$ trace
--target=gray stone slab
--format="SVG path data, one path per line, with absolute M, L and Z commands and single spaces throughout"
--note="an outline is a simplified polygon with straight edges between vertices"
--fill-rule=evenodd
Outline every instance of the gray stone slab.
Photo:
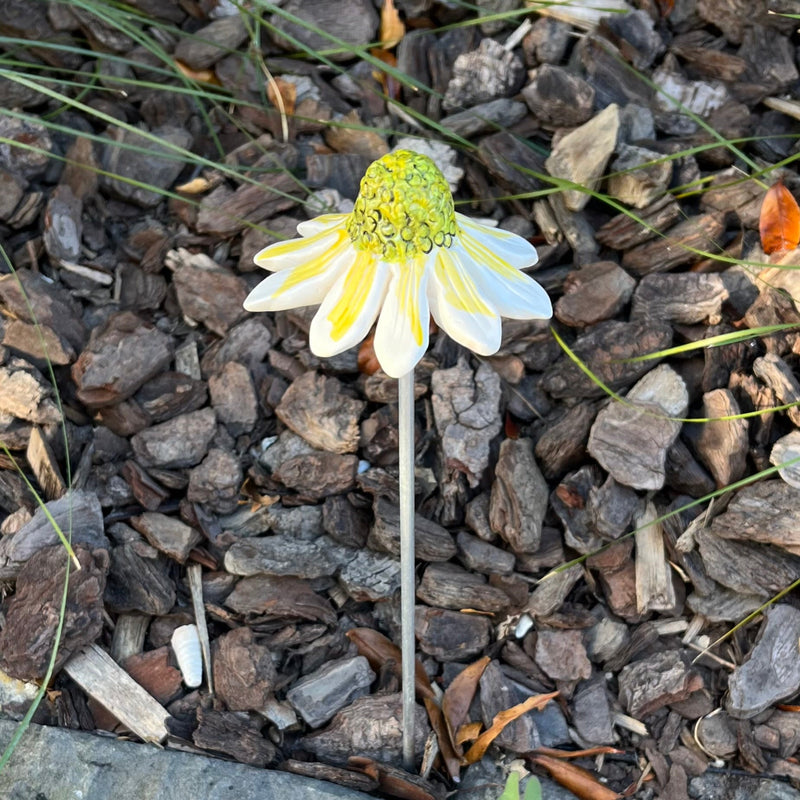
M 308 800 L 370 800 L 368 795 L 332 784 L 273 770 L 263 770 L 221 760 L 69 730 L 32 725 L 25 734 L 8 764 L 0 773 L 0 796 L 6 800 L 28 800 L 45 797 L 49 800 L 107 800 L 111 798 L 135 798 L 139 800 L 231 800 L 285 800 L 290 797 Z M 16 729 L 16 722 L 0 719 L 0 748 L 5 748 Z

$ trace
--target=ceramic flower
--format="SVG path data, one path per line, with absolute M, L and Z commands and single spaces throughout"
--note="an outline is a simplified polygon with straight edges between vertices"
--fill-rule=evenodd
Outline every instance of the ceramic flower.
M 320 306 L 311 324 L 309 342 L 312 352 L 321 357 L 331 357 L 361 342 L 377 319 L 373 348 L 383 371 L 395 378 L 409 373 L 427 350 L 430 315 L 451 338 L 481 355 L 495 354 L 501 344 L 501 316 L 518 319 L 549 318 L 553 311 L 546 292 L 520 269 L 537 262 L 536 249 L 526 240 L 509 232 L 482 225 L 455 211 L 448 184 L 432 160 L 420 154 L 401 150 L 375 161 L 364 175 L 354 209 L 350 214 L 327 214 L 297 225 L 301 238 L 271 245 L 255 255 L 255 264 L 273 272 L 250 293 L 243 304 L 248 311 L 274 311 L 309 305 Z

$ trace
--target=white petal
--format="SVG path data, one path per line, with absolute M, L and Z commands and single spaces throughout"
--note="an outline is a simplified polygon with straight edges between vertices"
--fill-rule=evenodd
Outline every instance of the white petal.
M 437 323 L 451 338 L 480 355 L 491 355 L 499 349 L 502 337 L 501 321 L 498 315 L 482 296 L 469 271 L 465 266 L 458 252 L 452 248 L 438 250 L 428 290 L 432 315 Z
M 367 334 L 379 312 L 384 297 L 389 276 L 389 265 L 377 260 L 374 255 L 366 251 L 356 251 L 356 255 L 346 270 L 337 280 L 323 301 L 310 326 L 309 343 L 313 353 L 321 357 L 330 357 L 346 350 L 360 342 Z
M 259 283 L 250 293 L 244 302 L 244 308 L 249 311 L 275 311 L 320 304 L 338 278 L 356 258 L 356 253 L 348 241 L 324 252 L 318 257 L 290 268 L 276 272 Z
M 552 305 L 546 292 L 535 280 L 507 263 L 482 247 L 476 249 L 468 238 L 462 235 L 450 248 L 454 256 L 462 259 L 470 273 L 484 300 L 501 316 L 516 319 L 549 319 L 552 315 Z
M 329 214 L 324 214 L 309 220 L 301 222 L 297 225 L 297 232 L 303 237 L 309 237 L 337 226 L 343 223 L 349 215 L 348 214 L 333 213 Z
M 426 258 L 418 258 L 412 261 L 391 264 L 392 276 L 377 326 L 373 345 L 376 356 L 384 372 L 391 377 L 399 378 L 412 370 L 427 350 L 429 337 L 429 308 L 427 289 L 430 272 Z
M 462 230 L 462 238 L 466 238 L 477 245 L 487 248 L 489 252 L 512 267 L 519 269 L 531 266 L 537 262 L 538 258 L 535 247 L 522 237 L 508 231 L 483 225 L 459 213 L 455 213 L 458 223 Z
M 259 251 L 254 257 L 254 261 L 259 267 L 272 271 L 287 269 L 316 259 L 325 253 L 325 251 L 341 244 L 349 238 L 343 227 L 327 229 L 306 238 L 294 239 L 273 244 Z

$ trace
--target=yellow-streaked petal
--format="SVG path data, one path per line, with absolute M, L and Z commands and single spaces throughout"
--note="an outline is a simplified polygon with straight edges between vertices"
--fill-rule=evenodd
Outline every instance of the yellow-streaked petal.
M 429 306 L 426 287 L 430 276 L 429 261 L 423 256 L 404 263 L 391 263 L 392 277 L 379 318 L 373 343 L 375 354 L 382 368 L 389 376 L 397 378 L 410 372 L 422 357 L 427 349 L 429 336 Z
M 460 257 L 468 259 L 470 272 L 483 298 L 500 316 L 515 319 L 546 319 L 552 317 L 552 304 L 545 290 L 532 278 L 511 266 L 493 253 L 482 243 L 463 233 L 451 250 L 464 254 Z
M 436 256 L 428 290 L 431 312 L 438 325 L 454 340 L 480 355 L 491 355 L 499 349 L 502 337 L 501 321 L 497 313 L 486 303 L 462 258 L 460 252 L 452 248 L 440 250 Z
M 259 267 L 272 271 L 284 270 L 317 259 L 330 249 L 335 247 L 349 238 L 344 228 L 330 228 L 307 238 L 294 239 L 273 244 L 259 251 L 254 257 L 254 261 Z
M 356 255 L 347 237 L 336 245 L 310 260 L 302 262 L 296 266 L 276 272 L 259 283 L 250 293 L 244 302 L 244 308 L 249 311 L 275 311 L 320 304 L 339 277 L 355 259 Z
M 462 232 L 459 238 L 467 238 L 475 241 L 485 247 L 498 258 L 513 268 L 520 269 L 531 266 L 539 260 L 535 247 L 522 237 L 502 229 L 489 227 L 459 213 L 455 214 Z
M 360 342 L 367 334 L 377 316 L 384 298 L 389 275 L 389 266 L 384 262 L 377 260 L 373 254 L 367 251 L 356 251 L 347 249 L 355 255 L 346 271 L 341 274 L 323 301 L 310 326 L 309 342 L 312 352 L 321 357 L 330 357 L 346 350 Z
M 330 229 L 339 225 L 343 225 L 349 215 L 341 213 L 331 213 L 329 214 L 324 214 L 309 220 L 301 222 L 297 225 L 297 232 L 303 237 L 309 237 Z

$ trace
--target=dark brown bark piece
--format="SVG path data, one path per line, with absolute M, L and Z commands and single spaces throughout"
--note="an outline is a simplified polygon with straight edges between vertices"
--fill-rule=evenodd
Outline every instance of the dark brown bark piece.
M 126 672 L 162 705 L 167 704 L 181 693 L 182 687 L 182 677 L 180 671 L 170 664 L 170 652 L 168 647 L 163 646 L 154 650 L 132 655 L 124 661 L 123 666 Z
M 557 319 L 572 327 L 584 327 L 613 317 L 620 312 L 630 298 L 636 284 L 635 280 L 616 264 L 607 260 L 583 265 L 580 270 L 569 273 L 564 284 L 564 295 L 556 302 L 554 312 Z
M 465 531 L 460 531 L 456 538 L 456 545 L 459 558 L 465 567 L 486 574 L 508 575 L 513 571 L 515 563 L 515 555 L 491 544 Z
M 145 382 L 167 367 L 172 357 L 171 338 L 131 312 L 121 312 L 111 316 L 106 323 L 93 330 L 89 343 L 72 368 L 72 377 L 78 387 L 78 397 L 88 407 L 92 409 L 115 404 L 131 396 Z
M 225 601 L 225 605 L 244 616 L 246 620 L 303 620 L 323 622 L 329 626 L 336 623 L 336 615 L 328 600 L 315 592 L 307 581 L 299 578 L 262 575 L 256 575 L 240 579 Z
M 531 439 L 508 439 L 501 444 L 492 490 L 489 511 L 489 519 L 492 530 L 503 538 L 515 552 L 535 552 L 539 547 L 542 525 L 547 508 L 548 488 L 535 460 Z
M 619 674 L 619 699 L 626 711 L 637 719 L 646 717 L 668 704 L 685 699 L 703 686 L 702 678 L 685 664 L 678 651 L 669 650 L 654 654 L 624 667 Z
M 203 504 L 217 514 L 229 514 L 236 510 L 243 478 L 240 458 L 231 452 L 218 448 L 212 448 L 202 462 L 190 471 L 186 497 L 189 501 Z
M 358 447 L 359 435 L 358 421 L 366 403 L 356 400 L 346 394 L 342 383 L 335 378 L 308 371 L 292 382 L 275 411 L 281 421 L 316 448 L 335 453 L 355 453 Z
M 731 484 L 744 476 L 746 467 L 749 419 L 724 419 L 740 414 L 740 408 L 731 390 L 723 388 L 703 394 L 703 417 L 710 420 L 702 425 L 693 438 L 698 457 L 708 469 L 715 480 L 718 488 Z
M 248 368 L 238 362 L 230 362 L 225 364 L 219 372 L 209 378 L 208 385 L 212 405 L 220 422 L 224 424 L 233 436 L 252 431 L 259 417 L 259 406 L 254 385 Z
M 456 554 L 456 546 L 452 536 L 446 529 L 419 514 L 415 514 L 414 532 L 416 557 L 425 561 L 447 561 Z M 390 553 L 396 557 L 400 557 L 400 515 L 396 505 L 383 498 L 377 497 L 374 506 L 375 519 L 367 541 L 368 546 L 373 549 Z
M 160 423 L 175 416 L 197 410 L 205 404 L 208 396 L 208 391 L 204 382 L 196 380 L 181 372 L 166 371 L 146 382 L 135 395 L 135 399 L 143 411 L 155 423 Z
M 714 325 L 721 317 L 722 304 L 728 299 L 728 293 L 719 274 L 682 273 L 680 274 L 650 274 L 642 278 L 634 294 L 631 312 L 631 320 L 642 318 L 689 325 L 707 321 Z
M 467 571 L 451 563 L 435 563 L 427 567 L 417 590 L 417 597 L 430 605 L 457 610 L 466 609 L 475 609 L 480 611 L 497 612 L 507 609 L 511 601 L 505 592 L 489 585 L 484 577 Z
M 154 467 L 169 469 L 194 466 L 202 460 L 216 431 L 216 418 L 212 409 L 205 408 L 181 415 L 137 433 L 131 440 L 131 445 L 139 463 L 145 468 Z
M 142 533 L 150 544 L 161 552 L 181 563 L 185 563 L 192 548 L 202 540 L 198 532 L 178 519 L 154 512 L 147 512 L 131 519 L 131 523 L 135 529 Z
M 531 111 L 540 123 L 547 127 L 574 127 L 587 121 L 592 116 L 595 93 L 590 84 L 565 68 L 548 64 L 543 64 L 529 74 L 529 82 L 522 91 L 522 96 Z
M 138 502 L 149 511 L 156 511 L 170 493 L 165 489 L 140 466 L 130 458 L 123 465 L 121 475 L 129 485 Z
M 583 462 L 586 456 L 585 446 L 590 428 L 596 416 L 598 406 L 595 402 L 582 401 L 567 409 L 558 409 L 546 418 L 546 426 L 535 446 L 535 454 L 545 477 L 551 480 L 559 477 L 567 471 L 576 467 Z
M 290 759 L 282 763 L 282 768 L 289 772 L 318 780 L 330 782 L 355 791 L 370 792 L 378 788 L 378 779 L 355 771 L 333 766 L 318 762 L 307 762 Z
M 666 195 L 635 213 L 640 222 L 632 218 L 630 214 L 621 213 L 614 217 L 597 230 L 596 239 L 601 244 L 617 250 L 627 250 L 652 239 L 678 222 L 682 215 L 681 208 L 671 195 Z
M 305 737 L 301 740 L 302 746 L 319 758 L 334 764 L 346 764 L 349 757 L 354 755 L 367 757 L 390 764 L 400 764 L 401 727 L 400 722 L 402 718 L 401 697 L 398 693 L 363 697 L 356 700 L 349 706 L 338 713 L 326 729 Z M 424 710 L 418 704 L 415 708 L 414 727 L 415 757 L 421 756 L 429 728 Z
M 0 635 L 0 667 L 13 677 L 23 680 L 39 680 L 46 674 L 57 630 L 66 569 L 69 559 L 63 546 L 59 544 L 41 549 L 31 557 L 21 569 L 17 578 L 15 594 L 4 604 L 5 623 Z M 75 546 L 75 554 L 81 566 L 78 572 L 71 568 L 64 623 L 55 664 L 56 673 L 75 652 L 98 639 L 103 627 L 103 597 L 109 565 L 108 554 L 105 550 L 91 551 L 81 546 Z
M 347 496 L 336 495 L 326 498 L 323 507 L 323 517 L 322 524 L 325 531 L 336 541 L 348 547 L 360 548 L 365 546 L 370 529 L 370 514 L 368 510 L 356 507 Z
M 193 743 L 201 748 L 225 753 L 241 763 L 263 768 L 276 758 L 276 750 L 273 744 L 259 733 L 262 721 L 250 718 L 246 713 L 208 710 L 199 708 L 197 714 L 199 724 L 192 736 Z
M 522 702 L 526 699 L 519 687 L 514 685 L 510 679 L 503 674 L 498 662 L 492 661 L 485 668 L 480 679 L 480 708 L 484 727 L 488 729 L 496 715 Z M 516 753 L 528 752 L 542 745 L 531 711 L 519 717 L 508 724 L 495 740 L 495 744 Z
M 415 632 L 420 649 L 425 653 L 445 662 L 454 661 L 463 661 L 480 655 L 490 643 L 492 627 L 488 617 L 417 605 L 416 609 L 415 624 Z
M 589 679 L 591 673 L 591 666 L 583 642 L 583 635 L 581 631 L 575 630 L 540 630 L 537 636 L 534 658 L 541 669 L 552 679 L 556 681 L 573 681 Z
M 142 542 L 133 542 L 119 545 L 111 550 L 111 561 L 105 593 L 105 601 L 109 609 L 118 613 L 137 611 L 145 614 L 164 615 L 173 607 L 176 598 L 174 583 L 168 575 L 166 558 L 149 545 Z
M 231 711 L 261 711 L 271 697 L 277 681 L 277 675 L 269 649 L 256 641 L 250 628 L 242 627 L 229 632 L 215 640 L 212 655 L 214 685 L 217 695 Z
M 358 465 L 357 455 L 328 452 L 316 452 L 307 455 L 297 456 L 282 463 L 278 469 L 273 472 L 273 477 L 305 498 L 314 501 L 322 499 L 330 495 L 343 493 L 355 488 Z

